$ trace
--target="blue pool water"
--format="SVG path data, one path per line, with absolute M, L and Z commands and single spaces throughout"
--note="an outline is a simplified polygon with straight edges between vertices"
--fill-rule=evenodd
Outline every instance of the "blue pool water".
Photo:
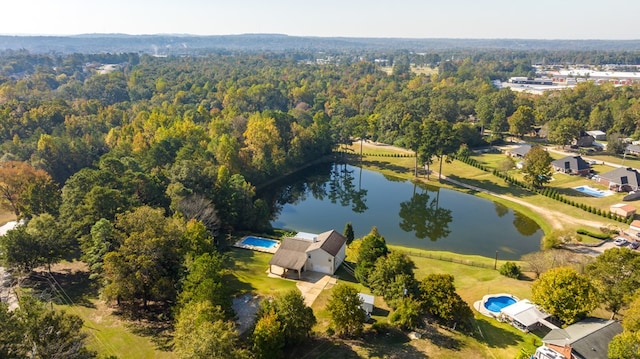
M 484 307 L 488 310 L 494 313 L 499 313 L 504 308 L 515 303 L 517 301 L 513 298 L 508 296 L 500 296 L 496 297 L 491 297 L 484 303 Z
M 612 192 L 610 191 L 604 191 L 600 190 L 587 186 L 581 186 L 572 188 L 580 192 L 588 195 L 594 197 L 599 197 L 597 198 L 608 196 L 612 194 Z
M 275 240 L 258 237 L 251 236 L 247 236 L 242 240 L 241 244 L 258 247 L 267 248 L 271 248 L 277 245 L 278 241 Z

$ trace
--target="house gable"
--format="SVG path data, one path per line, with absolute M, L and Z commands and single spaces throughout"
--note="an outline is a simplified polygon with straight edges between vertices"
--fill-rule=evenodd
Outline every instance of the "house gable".
M 586 174 L 590 171 L 591 167 L 581 156 L 568 156 L 551 162 L 552 165 L 556 171 L 567 173 L 571 173 Z

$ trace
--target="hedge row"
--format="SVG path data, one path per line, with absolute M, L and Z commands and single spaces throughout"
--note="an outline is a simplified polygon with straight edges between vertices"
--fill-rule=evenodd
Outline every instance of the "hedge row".
M 598 239 L 605 240 L 603 239 L 608 239 L 611 237 L 610 234 L 602 233 L 597 233 L 591 232 L 585 229 L 578 229 L 577 232 L 578 234 L 585 235 Z
M 409 153 L 405 154 L 391 153 L 364 153 L 361 155 L 369 157 L 387 157 L 404 158 L 415 157 L 414 155 Z M 360 155 L 359 153 L 355 153 L 352 151 L 338 150 L 334 150 L 335 153 L 339 153 L 353 155 Z
M 584 211 L 623 223 L 630 224 L 634 219 L 623 217 L 606 210 L 589 206 L 584 203 L 571 200 L 563 196 L 554 189 L 548 188 L 537 188 L 529 184 L 512 177 L 495 169 L 491 170 L 474 159 L 467 156 L 458 158 L 457 159 L 467 164 L 491 173 L 497 177 L 501 178 L 507 182 L 507 183 L 515 185 L 531 192 L 537 193 L 555 200 L 583 210 Z

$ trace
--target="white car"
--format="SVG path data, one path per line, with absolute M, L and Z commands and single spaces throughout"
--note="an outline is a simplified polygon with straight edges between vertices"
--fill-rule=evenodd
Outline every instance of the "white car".
M 623 245 L 627 244 L 627 240 L 625 238 L 621 237 L 617 237 L 613 242 L 616 246 L 625 246 Z

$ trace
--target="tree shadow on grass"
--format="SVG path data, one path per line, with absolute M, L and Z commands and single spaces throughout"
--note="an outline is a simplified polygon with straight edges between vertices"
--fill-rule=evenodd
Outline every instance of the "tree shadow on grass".
M 355 268 L 356 264 L 352 262 L 345 261 L 342 266 L 339 267 L 335 274 L 340 280 L 341 281 L 349 282 L 350 283 L 357 284 L 359 283 L 357 279 L 352 275 L 350 271 L 345 268 L 346 265 L 350 268 Z
M 234 251 L 231 261 L 231 271 L 224 275 L 223 281 L 231 288 L 231 292 L 235 294 L 253 292 L 256 288 L 251 283 L 243 281 L 235 274 L 235 271 L 247 266 L 253 260 L 254 254 L 252 250 L 239 249 L 241 250 Z
M 425 353 L 421 352 L 416 348 L 408 343 L 412 342 L 408 335 L 397 328 L 387 327 L 386 330 L 376 331 L 369 331 L 364 334 L 364 340 L 356 343 L 366 350 L 368 357 L 392 358 L 415 359 L 424 359 L 429 357 Z
M 297 347 L 289 348 L 285 348 L 285 358 L 292 359 L 297 359 L 301 358 L 308 359 L 359 359 L 360 357 L 347 342 L 326 337 L 315 337 Z
M 421 330 L 424 339 L 431 341 L 435 345 L 439 347 L 444 348 L 455 351 L 459 351 L 462 347 L 462 343 L 460 341 L 449 334 L 449 335 L 443 330 L 439 330 L 436 326 L 428 325 Z
M 380 161 L 376 160 L 365 160 L 362 162 L 360 162 L 359 159 L 356 161 L 349 161 L 349 164 L 356 166 L 362 165 L 366 167 L 370 167 L 380 169 L 388 170 L 400 174 L 413 173 L 413 168 L 408 169 L 407 167 L 400 166 L 392 164 L 389 162 Z
M 85 271 L 66 269 L 62 269 L 52 270 L 52 272 L 44 271 L 33 271 L 28 278 L 34 281 L 32 287 L 39 297 L 43 300 L 47 301 L 51 300 L 58 304 L 73 305 L 80 305 L 89 308 L 96 308 L 90 299 L 98 297 L 98 291 L 96 285 L 89 278 L 89 273 Z
M 479 332 L 474 333 L 474 336 L 481 342 L 492 348 L 505 348 L 517 345 L 522 341 L 522 337 L 510 331 L 500 327 L 492 323 L 487 319 L 481 318 L 476 318 L 475 325 Z
M 173 350 L 173 330 L 172 321 L 168 319 L 170 316 L 170 308 L 159 303 L 150 303 L 145 311 L 141 306 L 135 304 L 126 308 L 121 308 L 113 313 L 126 321 L 127 328 L 134 334 L 148 338 L 154 344 L 158 350 L 169 352 Z

